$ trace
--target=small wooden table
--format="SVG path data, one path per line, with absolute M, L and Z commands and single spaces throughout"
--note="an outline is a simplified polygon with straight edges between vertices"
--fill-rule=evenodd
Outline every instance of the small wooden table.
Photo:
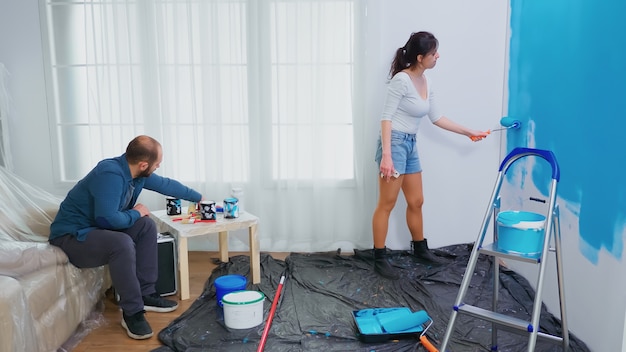
M 188 245 L 187 238 L 192 237 L 206 235 L 215 233 L 219 233 L 219 244 L 220 260 L 223 262 L 229 262 L 228 249 L 228 231 L 248 228 L 249 234 L 250 262 L 250 273 L 254 284 L 260 283 L 260 257 L 259 244 L 256 235 L 257 224 L 259 219 L 254 215 L 246 211 L 240 214 L 238 218 L 232 219 L 223 218 L 223 214 L 219 213 L 215 222 L 182 223 L 182 221 L 172 221 L 182 216 L 168 216 L 165 210 L 151 212 L 150 216 L 156 223 L 160 232 L 169 232 L 177 238 L 178 254 L 178 262 L 180 289 L 180 297 L 182 301 L 190 298 L 189 279 L 188 252 Z

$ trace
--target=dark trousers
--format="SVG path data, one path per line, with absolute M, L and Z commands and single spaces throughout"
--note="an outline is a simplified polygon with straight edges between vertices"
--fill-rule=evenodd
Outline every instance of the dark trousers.
M 156 292 L 155 286 L 158 276 L 157 230 L 155 222 L 146 216 L 141 218 L 130 228 L 118 231 L 97 229 L 87 233 L 85 241 L 78 241 L 75 236 L 68 235 L 52 239 L 50 243 L 62 249 L 67 255 L 71 263 L 79 268 L 91 268 L 108 264 L 112 281 L 116 291 L 120 298 L 119 304 L 125 314 L 132 315 L 144 309 L 142 296 L 149 295 Z

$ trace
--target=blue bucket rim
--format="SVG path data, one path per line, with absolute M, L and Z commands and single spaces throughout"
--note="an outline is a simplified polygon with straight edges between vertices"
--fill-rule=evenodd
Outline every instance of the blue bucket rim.
M 544 215 L 532 212 L 522 211 L 503 211 L 498 213 L 497 217 L 497 221 L 499 225 L 506 226 L 513 226 L 522 223 L 539 225 L 544 223 L 546 219 Z
M 241 275 L 235 274 L 231 274 L 227 275 L 221 276 L 215 279 L 214 285 L 222 289 L 237 288 L 242 285 L 247 285 L 247 281 L 246 277 Z

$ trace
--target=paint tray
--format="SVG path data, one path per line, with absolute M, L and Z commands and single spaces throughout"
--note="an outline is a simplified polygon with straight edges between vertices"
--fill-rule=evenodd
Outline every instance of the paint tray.
M 356 325 L 359 340 L 365 343 L 373 343 L 406 338 L 413 338 L 424 330 L 422 325 L 405 330 L 388 332 L 384 330 L 385 321 L 395 320 L 404 316 L 409 317 L 413 313 L 408 307 L 396 307 L 394 308 L 370 308 L 357 311 L 353 311 L 353 317 Z

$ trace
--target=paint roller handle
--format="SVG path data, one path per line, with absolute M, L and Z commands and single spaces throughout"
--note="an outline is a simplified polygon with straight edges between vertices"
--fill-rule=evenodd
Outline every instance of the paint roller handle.
M 510 117 L 504 117 L 500 119 L 500 125 L 504 127 L 491 130 L 484 131 L 487 135 L 491 134 L 491 132 L 504 130 L 511 129 L 516 129 L 520 127 L 521 126 L 521 122 L 520 121 Z M 478 141 L 482 139 L 481 137 L 472 136 L 469 138 L 473 141 Z
M 277 308 L 278 303 L 282 297 L 281 296 L 282 289 L 285 281 L 285 276 L 284 273 L 281 277 L 279 284 L 277 288 L 273 302 L 270 310 L 262 336 L 257 349 L 257 352 L 261 352 L 264 351 L 265 344 L 267 339 L 273 318 Z
M 420 337 L 420 341 L 427 351 L 432 352 L 439 352 L 439 350 L 430 342 L 426 336 L 427 335 L 421 335 Z
M 479 141 L 483 139 L 492 132 L 490 131 L 492 130 L 489 130 L 485 131 L 480 132 L 484 134 L 485 135 L 473 136 L 469 136 L 470 139 L 475 142 Z

